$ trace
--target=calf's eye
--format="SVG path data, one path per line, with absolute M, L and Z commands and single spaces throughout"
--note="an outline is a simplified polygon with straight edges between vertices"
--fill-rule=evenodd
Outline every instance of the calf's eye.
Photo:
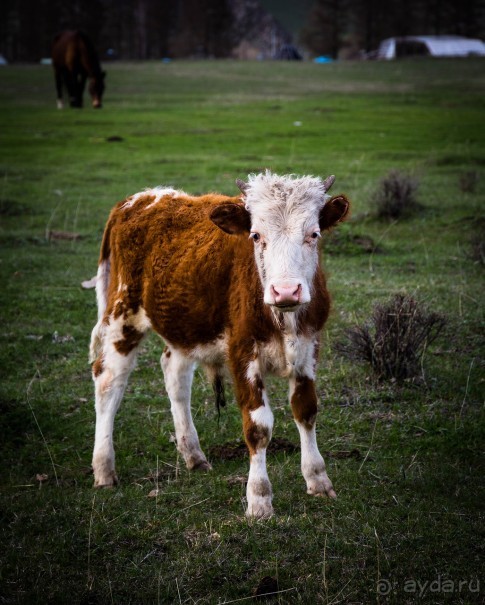
M 314 240 L 318 239 L 321 235 L 320 232 L 316 231 L 311 234 L 311 238 Z
M 256 232 L 251 232 L 250 237 L 254 242 L 258 242 L 260 239 L 260 234 Z

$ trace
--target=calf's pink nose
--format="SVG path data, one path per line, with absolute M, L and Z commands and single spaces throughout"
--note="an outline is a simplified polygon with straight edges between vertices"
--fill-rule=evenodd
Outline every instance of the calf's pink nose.
M 285 285 L 281 285 L 271 286 L 272 295 L 277 306 L 292 305 L 299 303 L 300 298 L 302 289 L 301 284 L 296 285 L 298 286 L 292 285 L 289 286 Z

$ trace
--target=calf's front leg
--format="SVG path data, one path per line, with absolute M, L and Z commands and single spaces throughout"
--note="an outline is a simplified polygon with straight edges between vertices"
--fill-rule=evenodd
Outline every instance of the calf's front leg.
M 253 409 L 243 408 L 243 420 L 245 439 L 250 453 L 250 467 L 247 486 L 247 501 L 248 507 L 246 513 L 248 517 L 263 518 L 269 518 L 273 515 L 272 496 L 272 487 L 267 473 L 266 462 L 266 453 L 271 437 L 273 425 L 273 415 L 267 400 L 258 407 Z
M 261 376 L 257 360 L 250 363 L 246 376 L 235 374 L 235 384 L 238 402 L 241 409 L 244 434 L 250 457 L 250 467 L 246 492 L 247 498 L 247 516 L 257 518 L 269 518 L 273 515 L 272 496 L 272 489 L 267 472 L 266 463 L 266 451 L 271 439 L 273 424 L 273 416 Z
M 325 495 L 331 498 L 336 498 L 336 494 L 326 472 L 324 460 L 319 451 L 316 439 L 316 430 L 317 398 L 313 379 L 303 375 L 297 376 L 290 379 L 290 400 L 294 419 L 300 435 L 301 445 L 301 470 L 307 485 L 307 493 L 312 495 L 321 496 Z

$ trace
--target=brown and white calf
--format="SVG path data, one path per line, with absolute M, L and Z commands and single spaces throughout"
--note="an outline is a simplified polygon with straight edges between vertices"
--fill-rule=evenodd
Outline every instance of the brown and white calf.
M 151 328 L 164 338 L 166 345 L 161 361 L 167 391 L 170 398 L 178 448 L 189 469 L 211 469 L 199 443 L 190 408 L 192 378 L 196 364 L 203 365 L 220 396 L 224 368 L 228 366 L 242 416 L 245 439 L 250 453 L 250 468 L 247 486 L 247 515 L 266 518 L 272 514 L 272 490 L 266 467 L 266 450 L 271 438 L 274 420 L 263 381 L 268 372 L 289 378 L 289 399 L 301 440 L 301 467 L 309 494 L 336 497 L 315 438 L 317 399 L 314 383 L 319 346 L 319 333 L 329 313 L 329 297 L 319 261 L 319 235 L 347 217 L 350 202 L 342 195 L 331 198 L 326 194 L 335 178 L 279 176 L 268 172 L 250 176 L 247 183 L 237 181 L 243 195 L 231 198 L 214 193 L 194 198 L 181 191 L 158 188 L 141 192 L 120 203 L 111 211 L 102 242 L 97 279 L 98 321 L 91 334 L 91 357 L 96 397 L 96 429 L 93 462 L 95 486 L 111 486 L 117 483 L 112 435 L 115 414 L 119 406 L 142 338 Z

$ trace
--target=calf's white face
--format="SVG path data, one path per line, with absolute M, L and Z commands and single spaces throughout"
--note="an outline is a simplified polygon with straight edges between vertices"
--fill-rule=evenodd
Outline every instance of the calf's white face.
M 294 311 L 311 300 L 313 279 L 318 265 L 319 254 L 318 241 L 323 230 L 344 219 L 348 209 L 348 201 L 343 197 L 330 198 L 326 193 L 334 181 L 334 177 L 329 177 L 324 181 L 319 178 L 307 177 L 278 176 L 268 171 L 258 175 L 250 175 L 248 183 L 237 181 L 242 192 L 244 205 L 224 204 L 212 212 L 211 218 L 220 228 L 229 233 L 249 232 L 249 237 L 253 240 L 255 259 L 264 293 L 264 302 L 282 311 Z
M 257 205 L 251 213 L 252 220 L 250 236 L 254 243 L 255 259 L 264 292 L 264 302 L 285 311 L 293 311 L 300 305 L 311 301 L 311 286 L 318 263 L 318 240 L 320 236 L 320 228 L 318 222 L 318 212 L 287 212 L 279 207 L 273 208 L 271 213 Z

